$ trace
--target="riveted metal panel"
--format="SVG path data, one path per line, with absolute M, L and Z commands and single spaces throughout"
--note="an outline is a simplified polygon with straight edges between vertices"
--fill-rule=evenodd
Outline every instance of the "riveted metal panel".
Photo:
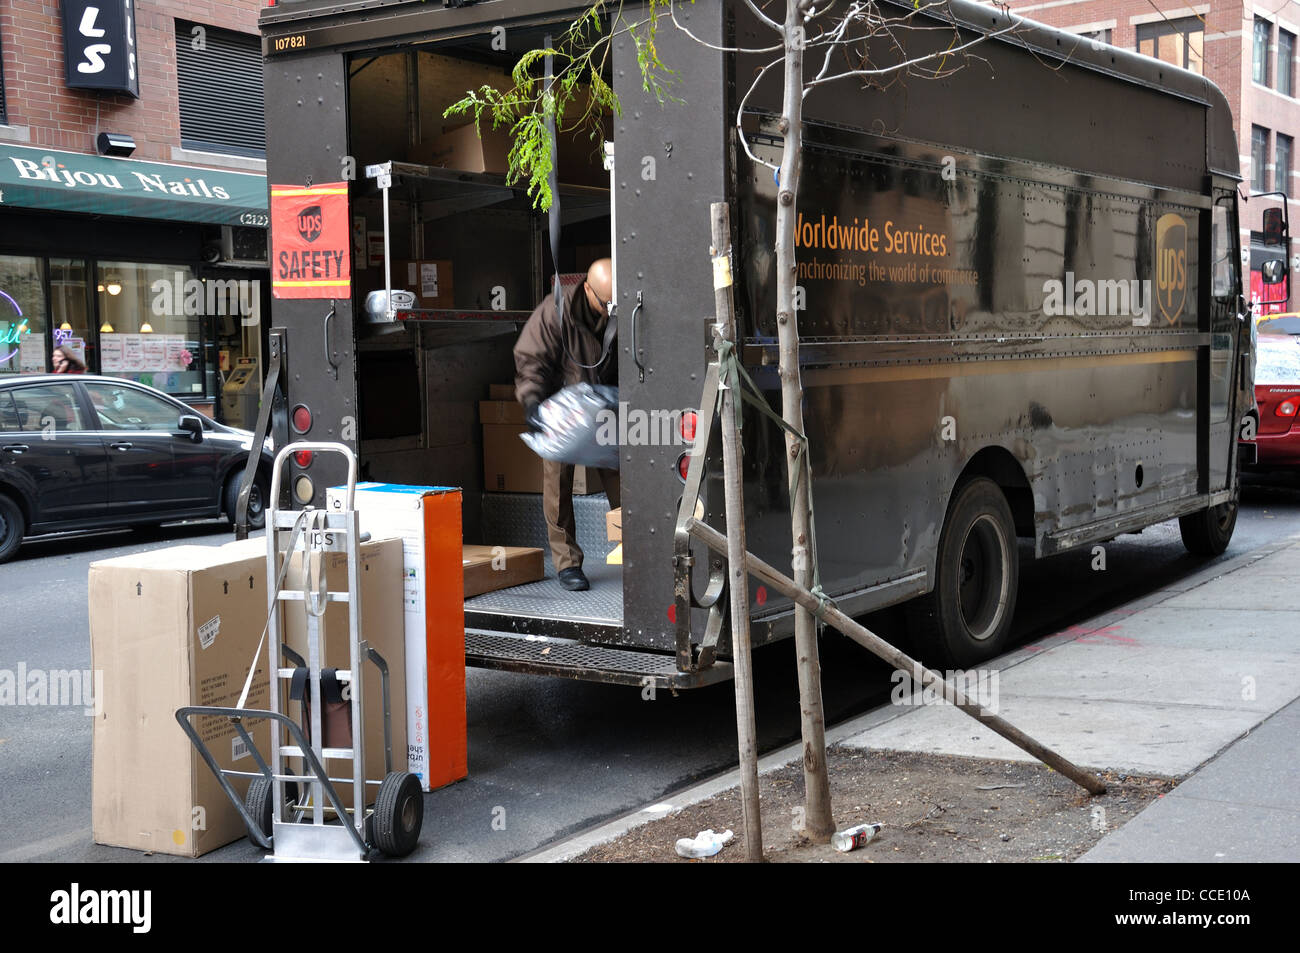
M 342 159 L 347 153 L 346 58 L 334 52 L 328 52 L 265 64 L 267 126 L 269 132 L 267 156 L 267 185 L 335 182 L 342 179 Z M 289 374 L 285 386 L 291 406 L 301 403 L 313 409 L 315 419 L 311 431 L 297 439 L 342 442 L 357 449 L 357 396 L 353 312 L 351 300 L 272 300 L 272 325 L 287 328 Z M 336 455 L 321 455 L 307 468 L 315 489 L 312 505 L 324 506 L 324 488 L 346 480 L 345 463 Z M 293 462 L 294 477 L 304 472 Z
M 661 104 L 643 90 L 632 43 L 624 37 L 615 42 L 614 87 L 623 104 L 623 117 L 616 121 L 616 252 L 619 319 L 620 397 L 633 410 L 648 414 L 694 407 L 699 400 L 707 361 L 704 327 L 714 310 L 709 244 L 709 202 L 726 200 L 726 89 L 723 57 L 668 27 L 660 34 L 659 53 L 685 79 L 670 91 L 685 102 Z M 674 519 L 682 487 L 674 469 L 683 445 L 625 446 L 622 459 L 626 638 L 633 643 L 673 649 L 673 626 L 667 614 L 674 600 L 672 567 Z M 722 37 L 725 5 L 709 3 L 680 8 L 677 17 L 697 35 L 716 44 Z M 641 304 L 634 343 L 632 317 L 640 294 Z M 635 357 L 646 367 L 642 382 Z

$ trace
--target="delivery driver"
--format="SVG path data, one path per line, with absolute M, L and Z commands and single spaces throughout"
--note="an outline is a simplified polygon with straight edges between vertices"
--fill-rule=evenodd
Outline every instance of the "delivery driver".
M 516 397 L 525 410 L 525 418 L 533 428 L 539 427 L 537 405 L 564 387 L 579 383 L 617 385 L 617 358 L 614 351 L 609 311 L 612 295 L 612 261 L 606 257 L 590 264 L 585 281 L 565 293 L 562 323 L 552 293 L 531 314 L 514 349 L 516 369 Z M 543 460 L 543 501 L 549 541 L 559 581 L 567 590 L 588 590 L 589 582 L 582 570 L 583 553 L 576 540 L 572 493 L 574 465 Z M 614 470 L 598 470 L 611 510 L 620 506 L 619 473 Z

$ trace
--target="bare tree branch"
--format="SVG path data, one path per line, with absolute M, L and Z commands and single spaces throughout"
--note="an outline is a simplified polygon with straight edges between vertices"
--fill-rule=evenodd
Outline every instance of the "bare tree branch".
M 679 21 L 676 16 L 676 4 L 669 4 L 669 13 L 675 27 L 693 41 L 706 48 L 717 51 L 732 53 L 760 53 L 780 51 L 784 49 L 784 43 L 779 41 L 770 47 L 750 48 L 725 47 L 714 45 L 699 37 Z
M 745 0 L 746 4 L 755 15 L 770 28 L 779 33 L 783 34 L 784 28 L 782 24 L 777 22 L 766 15 L 753 0 Z
M 778 166 L 760 158 L 753 152 L 742 125 L 746 104 L 750 96 L 760 83 L 766 73 L 775 66 L 784 64 L 785 57 L 783 52 L 781 56 L 764 66 L 758 73 L 742 98 L 738 106 L 736 120 L 736 126 L 740 142 L 745 153 L 753 162 L 763 165 L 775 172 L 780 171 Z

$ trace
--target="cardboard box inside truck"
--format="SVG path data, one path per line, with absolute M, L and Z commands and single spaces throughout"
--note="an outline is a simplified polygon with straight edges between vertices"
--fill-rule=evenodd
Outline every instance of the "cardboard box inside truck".
M 464 545 L 461 550 L 464 573 L 465 597 L 467 598 L 487 592 L 508 588 L 540 580 L 545 577 L 543 550 L 537 548 L 473 545 Z
M 454 309 L 454 275 L 452 261 L 444 259 L 422 259 L 418 260 L 400 259 L 393 263 L 392 279 L 394 287 L 408 290 L 416 295 L 419 307 L 423 309 Z
M 233 706 L 238 700 L 267 615 L 264 543 L 256 552 L 232 552 L 224 547 L 179 546 L 92 563 L 89 572 L 89 608 L 92 669 L 103 674 L 93 729 L 92 832 L 96 843 L 194 857 L 246 836 L 243 820 L 174 718 L 177 708 L 196 705 Z M 193 721 L 222 768 L 256 770 L 253 759 L 227 719 L 206 717 Z M 269 699 L 267 655 L 262 652 L 247 706 L 266 709 Z M 267 721 L 248 724 L 249 734 L 264 754 L 270 745 Z M 242 797 L 249 781 L 237 778 L 231 781 Z
M 515 400 L 488 400 L 479 402 L 483 441 L 485 490 L 499 492 L 542 493 L 543 461 L 519 437 L 528 430 L 523 414 L 523 408 Z M 575 466 L 573 491 L 577 496 L 601 492 L 600 478 L 584 466 Z
M 472 173 L 506 174 L 509 166 L 508 156 L 511 146 L 509 131 L 505 129 L 495 129 L 489 121 L 482 123 L 481 130 L 471 123 L 449 130 L 413 148 L 414 161 L 437 167 Z

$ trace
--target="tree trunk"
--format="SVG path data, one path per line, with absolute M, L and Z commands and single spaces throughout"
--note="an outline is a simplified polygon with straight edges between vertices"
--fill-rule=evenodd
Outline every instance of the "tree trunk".
M 721 427 L 724 462 L 724 479 L 730 607 L 730 626 L 734 672 L 741 794 L 747 862 L 762 862 L 763 852 L 757 762 L 757 747 L 751 651 L 743 494 L 743 475 L 736 415 L 738 396 L 730 387 L 722 391 Z M 717 333 L 722 339 L 733 342 L 736 338 L 732 279 L 730 267 L 731 249 L 729 211 L 726 203 L 713 203 L 711 207 L 711 227 Z
M 795 430 L 804 433 L 797 319 L 793 304 L 796 275 L 795 245 L 796 207 L 802 139 L 802 108 L 804 27 L 797 0 L 788 0 L 784 28 L 785 52 L 783 111 L 781 126 L 784 142 L 780 171 L 776 226 L 776 244 L 779 363 L 784 421 Z M 795 639 L 798 662 L 806 803 L 802 834 L 816 843 L 828 842 L 834 829 L 826 758 L 820 668 L 814 615 L 804 608 L 795 608 Z M 803 588 L 811 588 L 810 523 L 807 480 L 800 480 L 791 505 L 793 579 Z M 799 441 L 786 434 L 787 477 L 793 482 L 798 467 Z

